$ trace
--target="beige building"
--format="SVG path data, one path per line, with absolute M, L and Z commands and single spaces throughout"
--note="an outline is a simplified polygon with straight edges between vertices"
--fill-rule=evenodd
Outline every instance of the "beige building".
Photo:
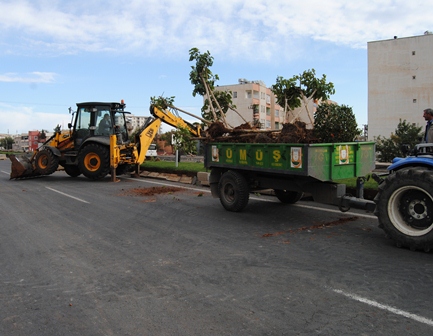
M 248 122 L 252 124 L 260 123 L 260 129 L 281 129 L 281 125 L 284 120 L 284 113 L 283 108 L 278 105 L 275 100 L 275 96 L 270 89 L 266 87 L 265 83 L 261 81 L 249 81 L 245 79 L 239 79 L 239 83 L 232 85 L 221 85 L 215 88 L 216 91 L 232 91 L 233 104 L 236 106 L 236 112 L 229 110 L 226 115 L 227 122 L 232 128 Z
M 424 127 L 425 122 L 422 116 L 424 108 L 433 108 L 433 34 L 425 31 L 424 35 L 404 38 L 395 37 L 388 40 L 368 42 L 368 139 L 371 140 L 380 135 L 387 138 L 396 130 L 400 119 L 408 122 L 419 127 Z
M 226 119 L 230 127 L 236 127 L 247 122 L 252 124 L 260 123 L 260 129 L 278 130 L 282 128 L 282 124 L 286 122 L 293 123 L 296 119 L 305 122 L 308 128 L 312 128 L 314 121 L 314 113 L 316 109 L 316 104 L 312 101 L 308 101 L 308 110 L 304 105 L 292 111 L 288 111 L 287 116 L 285 116 L 285 108 L 276 103 L 276 98 L 270 88 L 266 87 L 265 83 L 259 80 L 253 81 L 249 81 L 245 79 L 239 79 L 239 83 L 231 85 L 220 85 L 214 89 L 218 91 L 232 91 L 233 104 L 236 106 L 236 112 L 229 110 L 226 115 Z

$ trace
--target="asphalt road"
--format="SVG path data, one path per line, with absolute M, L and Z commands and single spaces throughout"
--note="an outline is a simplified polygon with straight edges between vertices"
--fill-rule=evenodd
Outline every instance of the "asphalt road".
M 291 205 L 284 205 L 269 197 L 253 196 L 246 210 L 240 214 L 224 211 L 218 199 L 211 198 L 208 189 L 144 178 L 123 178 L 116 184 L 107 180 L 94 182 L 82 177 L 73 180 L 61 171 L 47 177 L 16 181 L 9 179 L 10 163 L 0 160 L 0 335 L 433 335 L 432 254 L 396 248 L 377 227 L 377 220 L 371 215 L 361 211 L 341 213 L 335 208 L 304 201 Z M 165 185 L 183 187 L 181 191 L 144 196 L 139 193 Z

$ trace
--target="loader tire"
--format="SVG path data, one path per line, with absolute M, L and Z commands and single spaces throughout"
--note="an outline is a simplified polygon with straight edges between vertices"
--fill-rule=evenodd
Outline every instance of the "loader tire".
M 64 168 L 65 172 L 71 177 L 77 177 L 82 174 L 78 166 L 74 165 L 65 165 Z
M 425 168 L 409 168 L 398 171 L 389 175 L 379 186 L 378 192 L 374 200 L 376 204 L 375 214 L 377 215 L 379 222 L 379 227 L 383 229 L 389 238 L 393 240 L 398 247 L 406 247 L 412 250 L 423 250 L 427 252 L 433 248 L 433 171 Z
M 52 151 L 48 149 L 39 150 L 35 157 L 35 168 L 36 172 L 42 175 L 49 175 L 53 173 L 57 170 L 59 164 L 59 160 L 58 157 L 54 155 Z
M 78 156 L 78 164 L 79 168 L 83 175 L 90 179 L 94 180 L 98 180 L 102 179 L 109 173 L 110 169 L 110 164 L 109 149 L 105 146 L 93 143 L 84 147 L 80 152 Z
M 219 182 L 218 186 L 220 202 L 226 210 L 234 212 L 238 212 L 243 210 L 247 206 L 249 198 L 249 186 L 247 181 L 243 175 L 238 172 L 234 171 L 226 171 L 222 176 Z
M 286 204 L 293 204 L 300 200 L 304 194 L 301 192 L 286 190 L 282 190 L 274 189 L 275 194 L 279 201 Z

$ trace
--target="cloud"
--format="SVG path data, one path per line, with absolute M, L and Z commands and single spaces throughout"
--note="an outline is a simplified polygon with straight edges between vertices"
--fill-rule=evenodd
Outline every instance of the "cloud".
M 323 41 L 352 48 L 365 48 L 368 41 L 391 38 L 395 35 L 402 36 L 420 35 L 431 27 L 425 25 L 430 21 L 428 8 L 433 4 L 433 0 L 419 1 L 394 0 L 360 1 L 332 0 L 325 2 L 317 0 L 305 0 L 301 2 L 292 0 L 221 0 L 213 1 L 191 0 L 151 0 L 145 1 L 125 0 L 119 8 L 119 2 L 114 0 L 74 1 L 11 0 L 0 2 L 0 28 L 2 32 L 0 42 L 9 54 L 26 54 L 33 50 L 42 55 L 94 52 L 129 53 L 147 56 L 161 55 L 174 57 L 183 56 L 190 47 L 212 50 L 212 54 L 219 54 L 235 58 L 271 60 L 276 57 L 285 59 L 295 57 L 310 43 Z
M 70 115 L 64 114 L 49 113 L 36 111 L 32 107 L 22 106 L 18 107 L 0 103 L 0 120 L 2 120 L 0 129 L 0 133 L 19 134 L 24 133 L 28 133 L 29 130 L 47 130 L 51 132 L 58 125 L 62 126 L 63 129 L 67 129 L 67 125 L 70 120 Z M 20 123 L 16 123 L 18 119 Z
M 19 75 L 15 73 L 10 73 L 0 74 L 0 82 L 17 83 L 54 83 L 56 74 L 51 72 L 31 72 L 33 73 L 26 74 L 26 76 Z

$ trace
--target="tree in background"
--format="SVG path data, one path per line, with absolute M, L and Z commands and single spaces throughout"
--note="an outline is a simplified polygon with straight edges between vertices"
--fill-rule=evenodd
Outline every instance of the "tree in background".
M 356 117 L 352 110 L 352 108 L 344 105 L 339 106 L 339 105 L 327 103 L 322 103 L 317 109 L 315 116 L 313 133 L 322 142 L 328 143 L 343 142 L 348 142 L 355 141 L 356 139 L 362 132 L 357 126 Z
M 412 149 L 416 144 L 421 142 L 422 136 L 422 127 L 417 127 L 409 123 L 405 120 L 400 120 L 394 133 L 391 134 L 390 138 L 387 138 L 379 136 L 375 139 L 376 143 L 376 149 L 377 153 L 378 161 L 383 162 L 390 162 L 396 157 L 400 157 L 404 156 L 402 149 L 402 144 L 408 145 Z
M 7 137 L 0 139 L 0 147 L 3 147 L 5 149 L 12 149 L 12 145 L 14 142 L 13 138 L 9 136 L 5 136 Z
M 277 103 L 285 109 L 285 122 L 293 123 L 299 115 L 295 116 L 293 113 L 293 109 L 300 107 L 303 102 L 312 125 L 314 123 L 312 113 L 309 111 L 308 106 L 309 100 L 326 102 L 335 91 L 333 83 L 326 81 L 326 75 L 323 74 L 321 79 L 316 77 L 315 69 L 313 69 L 304 71 L 301 75 L 296 75 L 289 79 L 285 79 L 281 76 L 278 76 L 275 84 L 271 86 L 271 90 L 276 95 Z M 292 117 L 288 116 L 292 111 Z

